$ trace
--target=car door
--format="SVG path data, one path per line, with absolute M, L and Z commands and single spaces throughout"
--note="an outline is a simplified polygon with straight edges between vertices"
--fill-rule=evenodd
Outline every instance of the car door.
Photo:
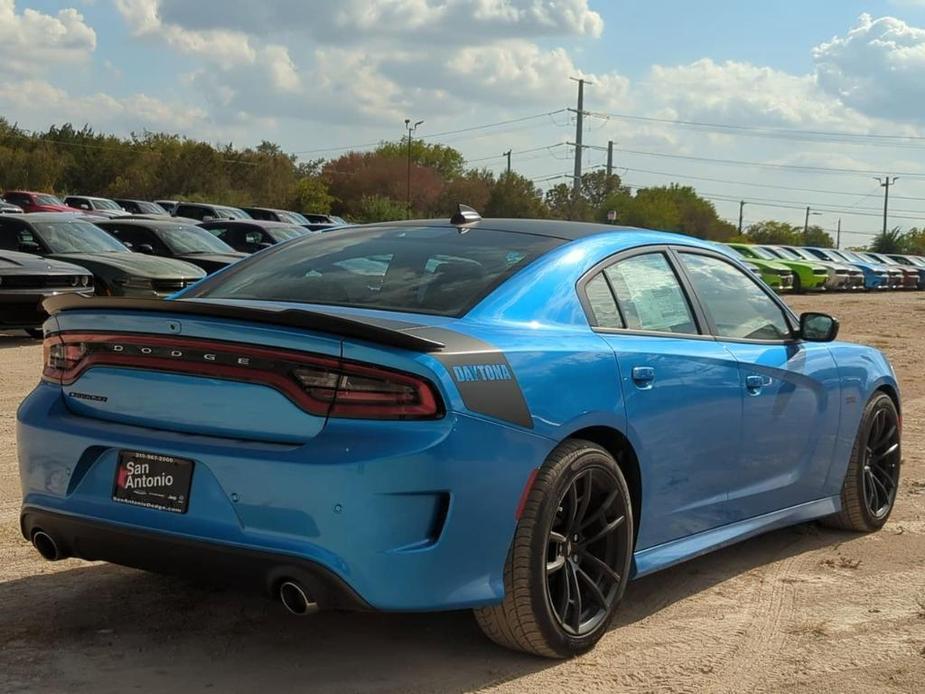
M 804 342 L 794 338 L 797 321 L 770 289 L 764 287 L 726 257 L 708 252 L 678 249 L 678 255 L 714 336 L 738 360 L 743 392 L 742 445 L 739 463 L 728 471 L 729 509 L 733 520 L 745 519 L 819 499 L 832 460 L 839 422 L 839 379 L 836 365 L 827 344 Z
M 743 395 L 738 366 L 732 355 L 705 332 L 699 315 L 668 248 L 660 247 L 620 254 L 583 284 L 593 327 L 612 348 L 617 358 L 628 423 L 627 434 L 641 465 L 645 502 L 642 507 L 637 549 L 645 549 L 728 523 L 727 492 L 730 471 L 738 460 Z

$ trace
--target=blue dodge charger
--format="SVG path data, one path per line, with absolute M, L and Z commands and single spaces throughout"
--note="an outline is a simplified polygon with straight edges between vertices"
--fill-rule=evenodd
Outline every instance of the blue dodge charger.
M 169 300 L 64 297 L 46 302 L 44 377 L 17 412 L 22 492 L 21 532 L 47 560 L 77 557 L 163 572 L 210 575 L 265 591 L 298 615 L 330 607 L 403 611 L 472 608 L 487 636 L 505 646 L 549 657 L 564 657 L 590 649 L 606 631 L 628 581 L 774 528 L 816 519 L 850 531 L 873 532 L 885 523 L 895 500 L 899 474 L 901 421 L 898 385 L 888 360 L 873 348 L 837 342 L 838 322 L 823 313 L 796 315 L 745 266 L 715 245 L 688 237 L 635 229 L 556 221 L 490 220 L 463 206 L 453 218 L 356 227 L 274 246 L 207 278 Z

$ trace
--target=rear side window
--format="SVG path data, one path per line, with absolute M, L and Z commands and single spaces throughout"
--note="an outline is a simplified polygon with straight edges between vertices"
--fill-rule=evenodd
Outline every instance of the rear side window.
M 199 206 L 187 205 L 178 205 L 176 209 L 176 216 L 180 217 L 184 217 L 201 220 L 212 212 Z
M 617 262 L 605 270 L 619 302 L 627 329 L 634 330 L 686 334 L 696 334 L 698 330 L 686 297 L 678 279 L 663 253 L 648 253 Z
M 462 314 L 512 274 L 546 252 L 562 244 L 563 240 L 541 236 L 473 228 L 462 233 L 455 228 L 432 227 L 366 227 L 327 235 L 315 235 L 287 243 L 279 252 L 272 252 L 203 284 L 193 296 L 199 297 L 316 303 L 455 316 Z
M 585 293 L 594 318 L 595 326 L 603 328 L 621 328 L 625 327 L 612 292 L 602 272 L 585 284 Z

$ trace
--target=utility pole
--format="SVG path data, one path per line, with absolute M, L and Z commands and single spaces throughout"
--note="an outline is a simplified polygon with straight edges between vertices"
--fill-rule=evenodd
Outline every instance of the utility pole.
M 840 249 L 840 242 L 842 221 L 840 217 L 837 224 L 836 241 L 836 249 Z
M 884 178 L 875 177 L 875 178 L 885 190 L 883 213 L 883 234 L 886 235 L 888 228 L 888 214 L 889 192 L 891 186 L 895 184 L 899 177 L 892 177 L 888 176 Z
M 609 142 L 608 140 L 607 155 L 607 159 L 606 172 L 608 179 L 612 176 L 613 166 L 613 147 L 614 143 L 611 139 Z
M 744 211 L 745 201 L 740 201 L 739 209 L 738 230 L 738 235 L 741 236 L 743 232 L 743 215 Z
M 413 134 L 416 130 L 418 126 L 422 125 L 424 121 L 417 121 L 412 125 L 411 120 L 406 118 L 404 122 L 407 130 L 408 143 L 407 158 L 407 176 L 406 199 L 406 219 L 410 219 L 411 211 L 411 179 L 412 157 L 412 144 Z
M 507 160 L 506 171 L 507 175 L 511 173 L 511 160 L 512 150 L 508 150 L 508 151 L 503 153 Z
M 803 234 L 804 232 L 804 239 L 808 233 L 809 220 L 811 209 L 809 206 L 807 206 Z
M 576 115 L 576 128 L 575 151 L 574 173 L 573 182 L 573 195 L 577 200 L 580 190 L 582 167 L 583 141 L 583 118 L 585 114 L 583 106 L 584 100 L 584 84 L 593 84 L 582 78 L 569 78 L 578 82 L 578 93 Z

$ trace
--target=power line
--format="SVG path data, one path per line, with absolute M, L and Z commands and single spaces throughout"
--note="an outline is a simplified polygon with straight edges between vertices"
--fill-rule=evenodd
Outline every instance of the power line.
M 704 157 L 635 150 L 619 148 L 620 152 L 642 156 L 676 159 L 728 165 L 789 170 L 807 173 L 827 173 L 847 175 L 873 175 L 882 174 L 882 170 L 842 169 L 826 167 L 804 165 L 771 163 Z M 915 172 L 895 172 L 902 177 L 925 178 L 925 173 Z
M 880 143 L 890 146 L 897 146 L 915 142 L 925 142 L 925 136 L 913 135 L 892 135 L 877 133 L 854 133 L 830 130 L 816 130 L 737 125 L 712 122 L 652 117 L 608 112 L 588 112 L 589 117 L 610 118 L 712 130 L 732 134 L 747 134 L 758 136 L 802 140 L 824 138 L 841 143 L 854 141 L 858 144 L 873 144 Z

